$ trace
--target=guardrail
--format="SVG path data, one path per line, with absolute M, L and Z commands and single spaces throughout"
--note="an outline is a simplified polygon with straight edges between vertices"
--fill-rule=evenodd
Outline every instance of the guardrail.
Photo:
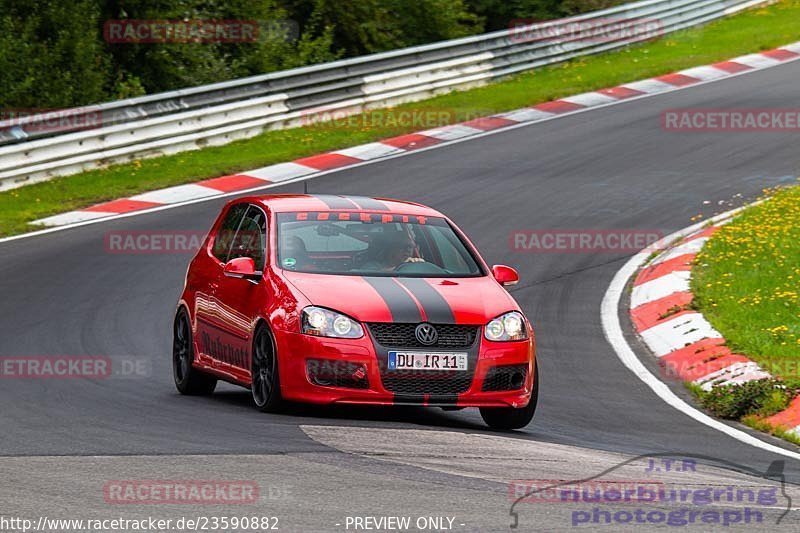
M 70 110 L 66 115 L 92 115 L 100 127 L 78 124 L 49 129 L 40 125 L 47 117 L 33 116 L 15 121 L 0 122 L 0 191 L 118 162 L 223 144 L 256 135 L 268 129 L 291 127 L 332 112 L 341 115 L 408 102 L 459 89 L 479 85 L 511 74 L 617 48 L 704 23 L 769 1 L 761 0 L 647 0 L 560 20 L 521 26 L 502 31 L 203 86 Z

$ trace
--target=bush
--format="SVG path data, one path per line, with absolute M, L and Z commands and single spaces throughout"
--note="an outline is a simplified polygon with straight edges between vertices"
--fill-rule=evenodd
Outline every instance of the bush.
M 110 57 L 99 39 L 97 27 L 100 23 L 100 11 L 95 0 L 75 0 L 71 2 L 61 2 L 50 0 L 30 0 L 26 2 L 11 0 L 0 0 L 0 110 L 70 107 L 105 100 L 108 95 L 108 83 L 111 76 Z
M 781 411 L 787 407 L 791 398 L 791 393 L 780 381 L 773 379 L 762 379 L 739 384 L 733 384 L 714 387 L 709 391 L 695 391 L 698 395 L 701 403 L 704 407 L 716 415 L 722 418 L 738 420 L 745 416 L 750 415 L 768 416 Z
M 507 27 L 512 20 L 520 18 L 544 20 L 591 10 L 631 0 L 379 0 L 165 0 L 26 0 L 0 0 L 0 112 L 16 109 L 70 107 L 200 85 L 359 55 L 466 36 Z M 256 42 L 226 43 L 108 43 L 103 36 L 104 22 L 117 19 L 196 20 L 257 20 L 261 31 Z

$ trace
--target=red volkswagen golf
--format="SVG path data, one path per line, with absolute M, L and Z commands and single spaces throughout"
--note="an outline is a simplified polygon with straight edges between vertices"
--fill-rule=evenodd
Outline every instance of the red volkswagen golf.
M 517 272 L 504 265 L 488 268 L 466 236 L 443 214 L 416 203 L 362 197 L 323 195 L 271 195 L 236 199 L 225 206 L 189 268 L 174 322 L 173 368 L 176 387 L 183 394 L 211 394 L 220 379 L 251 389 L 254 404 L 263 411 L 276 410 L 283 400 L 319 403 L 438 406 L 450 409 L 477 407 L 488 426 L 500 429 L 522 428 L 530 422 L 536 409 L 538 385 L 533 329 L 504 287 L 518 282 Z

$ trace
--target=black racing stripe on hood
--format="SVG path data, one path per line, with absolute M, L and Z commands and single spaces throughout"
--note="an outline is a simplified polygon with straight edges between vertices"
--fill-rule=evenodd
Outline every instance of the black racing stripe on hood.
M 358 209 L 359 207 L 357 204 L 344 197 L 333 195 L 326 195 L 322 194 L 320 195 L 311 195 L 315 198 L 323 202 L 331 209 Z
M 347 198 L 355 203 L 362 209 L 366 210 L 379 211 L 388 211 L 389 207 L 382 202 L 373 198 L 358 196 L 350 196 Z
M 417 300 L 422 307 L 429 322 L 439 324 L 455 324 L 455 319 L 454 314 L 449 304 L 440 293 L 437 292 L 426 280 L 419 278 L 398 278 L 397 281 L 403 285 Z
M 363 279 L 370 284 L 385 302 L 391 313 L 393 322 L 406 323 L 419 323 L 422 319 L 421 313 L 418 306 L 407 292 L 390 277 L 370 277 L 364 276 Z

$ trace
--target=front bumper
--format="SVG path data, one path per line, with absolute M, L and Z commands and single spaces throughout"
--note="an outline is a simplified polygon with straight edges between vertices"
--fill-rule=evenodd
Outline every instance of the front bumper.
M 535 344 L 533 339 L 511 342 L 490 342 L 479 336 L 475 347 L 474 368 L 470 368 L 471 380 L 457 393 L 442 392 L 440 387 L 418 384 L 411 393 L 393 391 L 384 383 L 386 354 L 375 345 L 368 333 L 362 339 L 339 339 L 318 337 L 283 331 L 276 335 L 282 396 L 288 400 L 324 404 L 417 405 L 457 407 L 525 407 L 530 400 L 534 382 Z M 511 366 L 525 369 L 521 385 L 513 390 L 486 390 L 494 387 L 485 383 L 493 368 Z M 347 374 L 358 372 L 353 379 L 335 380 L 317 380 L 315 375 L 309 375 L 319 368 L 329 369 L 334 368 Z M 326 385 L 315 384 L 314 381 L 324 381 Z M 418 373 L 424 380 L 429 375 Z M 440 376 L 449 373 L 436 371 Z M 446 351 L 468 351 L 447 349 Z

